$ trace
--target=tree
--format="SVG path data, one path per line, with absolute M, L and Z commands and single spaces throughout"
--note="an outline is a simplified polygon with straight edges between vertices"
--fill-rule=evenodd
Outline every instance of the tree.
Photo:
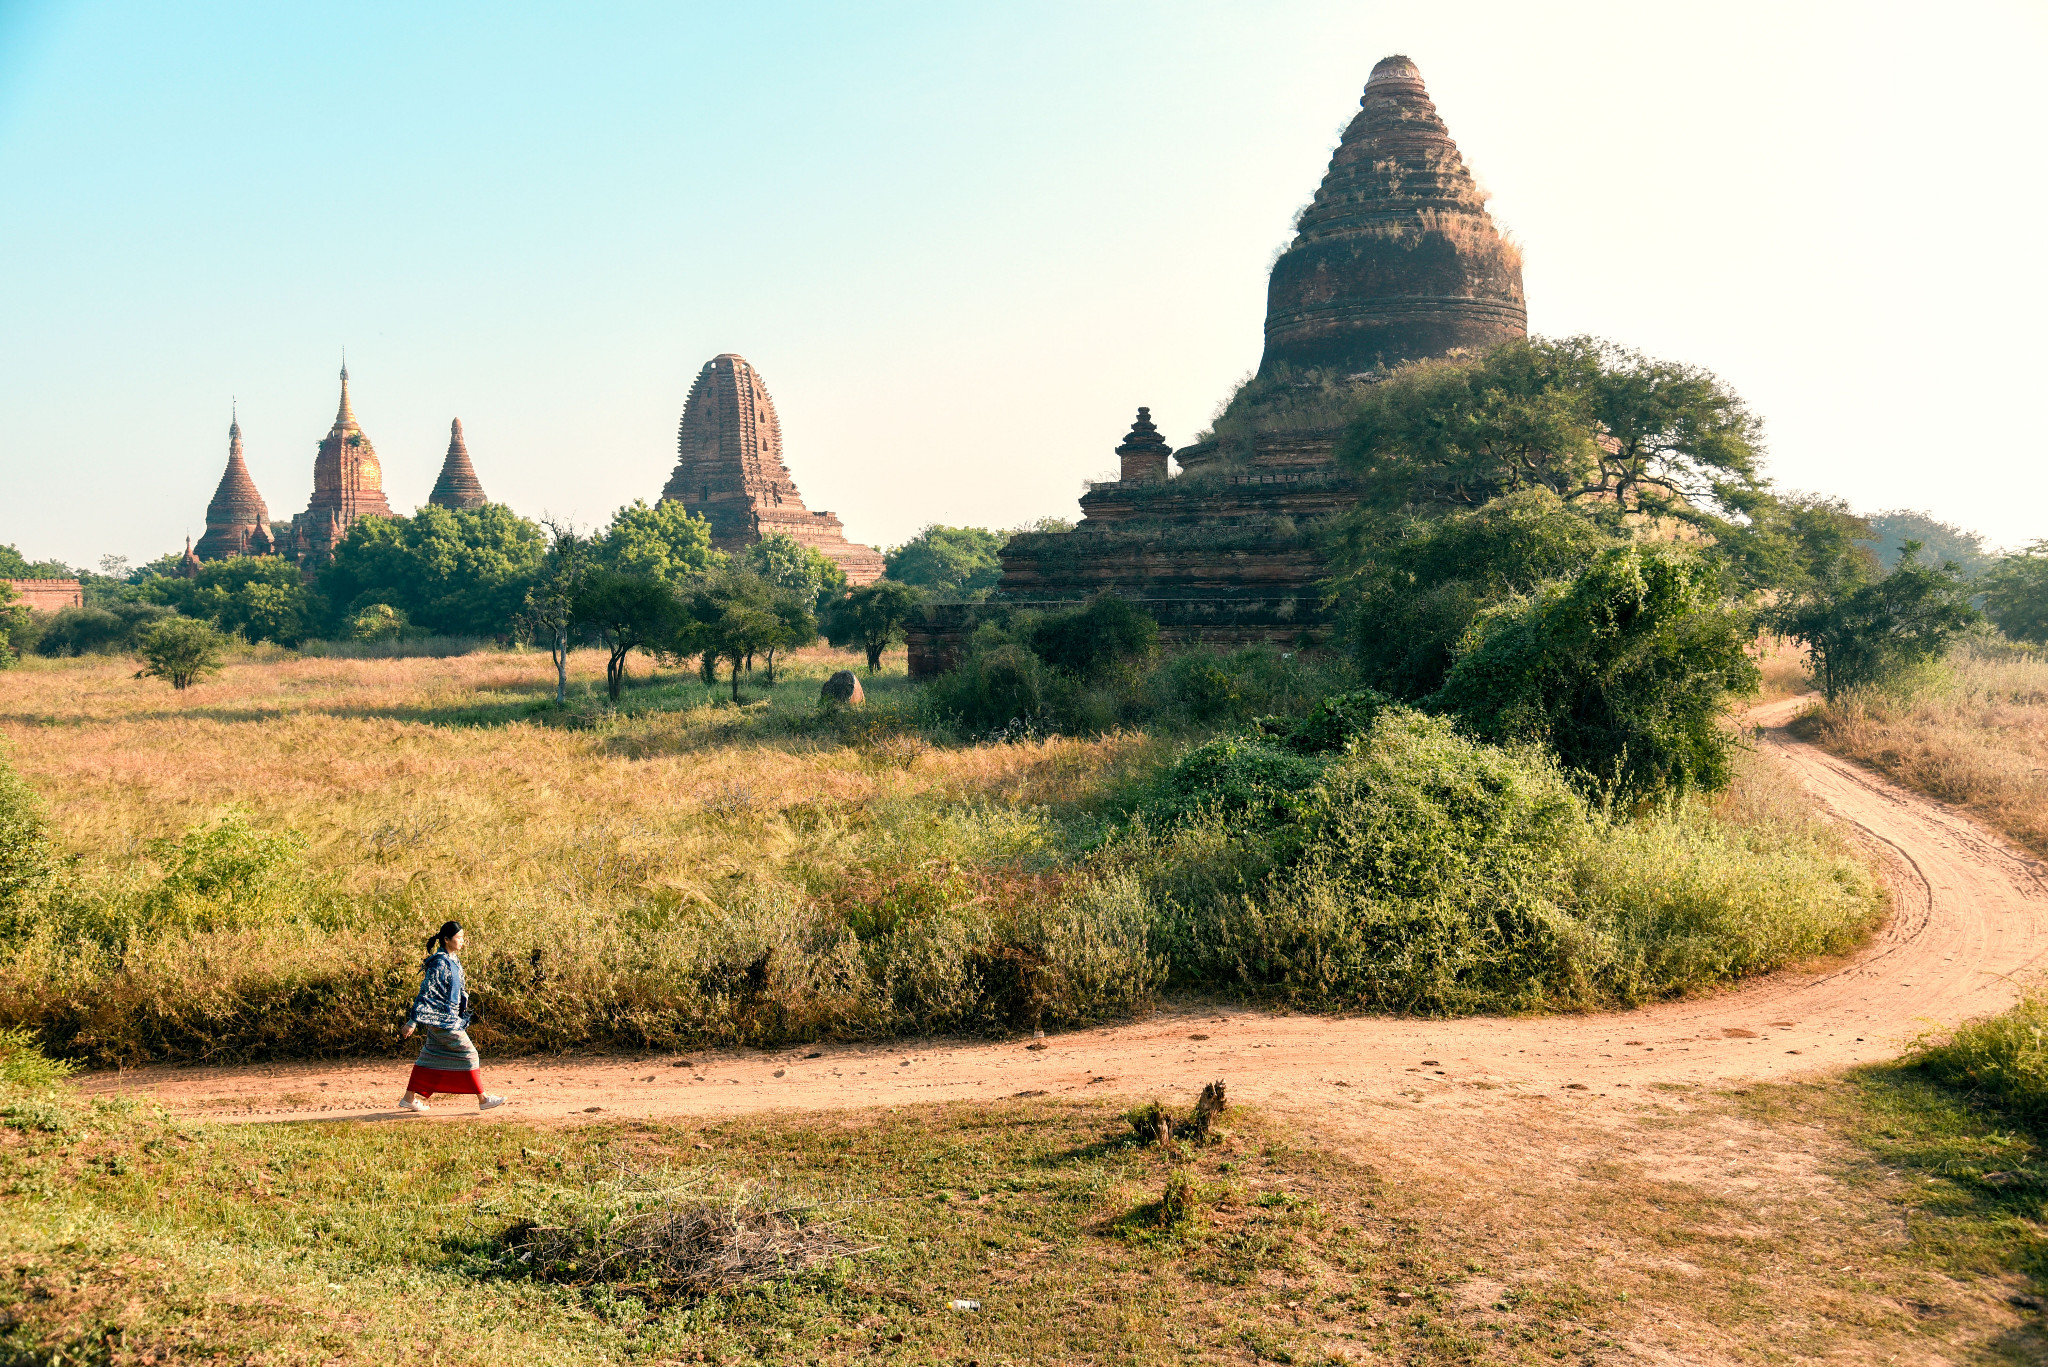
M 1002 570 L 999 553 L 1009 537 L 1005 534 L 982 528 L 930 524 L 904 544 L 886 552 L 887 573 L 890 578 L 923 590 L 929 597 L 974 600 L 984 598 L 1000 581 Z
M 916 588 L 885 578 L 851 591 L 830 604 L 825 615 L 825 629 L 829 642 L 838 648 L 857 643 L 865 650 L 870 675 L 878 671 L 882 655 L 891 643 L 900 640 L 910 612 L 923 600 Z
M 1713 791 L 1728 783 L 1733 738 L 1718 722 L 1728 697 L 1755 691 L 1759 671 L 1745 650 L 1754 635 L 1749 614 L 1725 600 L 1717 568 L 1687 550 L 1664 544 L 1631 544 L 1604 549 L 1574 578 L 1502 604 L 1481 616 L 1431 706 L 1456 716 L 1462 730 L 1492 743 L 1541 742 L 1586 782 L 1628 802 L 1678 796 L 1696 788 Z
M 1476 509 L 1454 511 L 1433 520 L 1412 519 L 1390 531 L 1384 519 L 1354 517 L 1345 528 L 1333 556 L 1341 622 L 1367 684 L 1401 699 L 1419 699 L 1441 687 L 1460 642 L 1483 609 L 1506 598 L 1532 592 L 1545 583 L 1569 577 L 1617 538 L 1545 487 L 1502 496 Z
M 1984 610 L 2000 631 L 2013 640 L 2048 645 L 2048 540 L 2041 540 L 2020 551 L 2006 555 L 1994 563 L 1979 584 L 1984 594 Z
M 203 563 L 196 578 L 162 577 L 149 580 L 143 591 L 148 600 L 170 606 L 186 617 L 206 620 L 224 632 L 235 633 L 252 642 L 272 641 L 291 647 L 312 632 L 324 613 L 324 601 L 307 586 L 297 564 L 271 556 L 240 556 Z
M 819 633 L 817 619 L 812 607 L 815 600 L 801 596 L 797 593 L 770 585 L 770 608 L 777 620 L 780 628 L 762 648 L 766 669 L 766 684 L 772 688 L 775 683 L 775 667 L 777 654 L 786 649 L 797 649 L 815 642 Z
M 681 588 L 696 577 L 727 562 L 724 554 L 713 547 L 709 522 L 689 513 L 682 502 L 666 501 L 650 506 L 639 500 L 617 510 L 610 525 L 595 539 L 595 558 L 605 568 L 621 574 L 650 576 L 674 588 Z
M 773 683 L 772 652 L 816 633 L 815 621 L 797 594 L 776 589 L 750 571 L 729 569 L 700 579 L 690 594 L 687 617 L 691 625 L 682 640 L 686 651 L 704 656 L 706 682 L 713 681 L 716 660 L 729 662 L 733 701 L 739 702 L 742 663 L 758 651 L 770 659 L 769 682 Z
M 218 671 L 227 642 L 221 632 L 210 622 L 202 619 L 178 616 L 151 623 L 139 634 L 138 649 L 146 667 L 133 677 L 160 677 L 169 680 L 175 690 L 184 690 L 198 678 Z
M 715 682 L 715 663 L 722 658 L 731 662 L 734 701 L 739 699 L 739 676 L 742 664 L 758 652 L 765 660 L 767 685 L 775 684 L 775 661 L 779 651 L 808 644 L 817 637 L 817 622 L 802 584 L 786 588 L 745 569 L 728 569 L 700 580 L 690 597 L 691 652 L 703 654 L 705 682 Z
M 60 561 L 50 560 L 30 562 L 12 544 L 0 544 L 0 579 L 38 579 L 75 577 L 75 571 Z
M 1524 489 L 1547 488 L 1561 499 L 1607 512 L 1710 521 L 1720 512 L 1742 511 L 1763 493 L 1760 463 L 1761 424 L 1733 391 L 1704 369 L 1652 359 L 1597 339 L 1578 337 L 1561 340 L 1527 339 L 1507 343 L 1475 359 L 1456 358 L 1405 365 L 1382 382 L 1363 387 L 1339 447 L 1339 457 L 1362 479 L 1365 505 L 1383 513 L 1473 507 Z
M 354 523 L 320 574 L 320 588 L 333 607 L 332 631 L 346 635 L 363 610 L 375 604 L 394 608 L 425 634 L 464 636 L 502 636 L 510 633 L 547 546 L 542 527 L 495 503 L 458 511 L 428 504 L 407 518 L 363 518 Z
M 1970 605 L 1971 588 L 1953 563 L 1931 566 L 1918 559 L 1919 543 L 1908 541 L 1901 546 L 1901 559 L 1888 575 L 1860 581 L 1846 576 L 1783 599 L 1771 615 L 1778 630 L 1805 643 L 1815 679 L 1831 701 L 1852 688 L 1884 683 L 1917 664 L 1939 658 L 1980 615 Z
M 20 648 L 33 629 L 31 614 L 12 588 L 4 582 L 0 582 L 0 668 L 4 668 L 16 662 Z
M 1888 569 L 1898 562 L 1903 542 L 1913 540 L 1920 544 L 1922 558 L 1934 564 L 1952 560 L 1972 579 L 1987 570 L 1996 558 L 1985 546 L 1981 534 L 1939 520 L 1926 512 L 1906 509 L 1893 509 L 1867 515 L 1864 519 L 1869 529 L 1868 540 L 1882 565 Z
M 741 567 L 756 575 L 773 588 L 796 595 L 809 610 L 814 611 L 820 603 L 843 592 L 847 586 L 846 576 L 838 564 L 813 547 L 804 544 L 785 534 L 774 533 L 749 546 L 741 557 Z
M 1808 495 L 1765 498 L 1754 505 L 1747 522 L 1724 524 L 1716 529 L 1708 555 L 1726 568 L 1744 590 L 1771 595 L 1780 606 L 1804 596 L 1839 594 L 1878 577 L 1883 568 L 1868 544 L 1869 524 L 1851 511 L 1843 499 Z
M 601 568 L 590 574 L 574 607 L 574 617 L 596 633 L 608 652 L 606 682 L 608 696 L 615 704 L 621 696 L 628 654 L 637 649 L 651 653 L 668 651 L 684 619 L 682 605 L 674 589 L 664 581 L 648 574 L 627 574 Z
M 526 637 L 546 642 L 557 673 L 556 706 L 566 704 L 566 663 L 577 623 L 577 607 L 593 568 L 590 542 L 569 524 L 550 520 L 544 523 L 549 545 L 527 589 L 522 610 L 515 619 L 515 625 Z

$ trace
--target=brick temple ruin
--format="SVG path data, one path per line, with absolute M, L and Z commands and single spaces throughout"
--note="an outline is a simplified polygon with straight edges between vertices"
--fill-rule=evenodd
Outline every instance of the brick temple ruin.
M 734 555 L 769 535 L 783 534 L 833 559 L 854 587 L 870 583 L 884 575 L 884 558 L 871 547 L 847 541 L 840 519 L 830 512 L 807 510 L 783 458 L 782 435 L 774 403 L 758 371 L 741 356 L 727 353 L 707 361 L 692 384 L 679 427 L 677 464 L 662 492 L 661 501 L 681 502 L 687 511 L 710 523 L 714 547 Z
M 1358 489 L 1335 459 L 1344 391 L 1402 363 L 1490 347 L 1527 334 L 1520 254 L 1501 234 L 1412 61 L 1396 55 L 1378 62 L 1292 242 L 1271 268 L 1263 361 L 1204 439 L 1170 454 L 1144 407 L 1119 447 L 1120 479 L 1093 484 L 1079 502 L 1084 517 L 1072 532 L 1014 535 L 1002 551 L 1003 577 L 990 605 L 932 604 L 909 629 L 911 673 L 923 678 L 951 666 L 974 623 L 991 610 L 1065 607 L 1106 591 L 1136 602 L 1160 622 L 1162 641 L 1181 644 L 1310 644 L 1320 639 L 1330 620 L 1319 583 L 1326 573 L 1321 531 L 1358 501 Z
M 346 364 L 340 372 L 340 398 L 336 418 L 315 452 L 314 487 L 306 510 L 288 521 L 274 523 L 246 465 L 238 414 L 231 416 L 228 462 L 206 512 L 206 531 L 195 545 L 188 544 L 180 573 L 195 574 L 201 562 L 245 555 L 282 555 L 312 572 L 327 560 L 358 518 L 395 516 L 382 489 L 382 468 L 374 447 L 353 413 Z M 479 507 L 489 501 L 470 461 L 459 419 L 454 419 L 442 468 L 427 502 L 453 510 Z

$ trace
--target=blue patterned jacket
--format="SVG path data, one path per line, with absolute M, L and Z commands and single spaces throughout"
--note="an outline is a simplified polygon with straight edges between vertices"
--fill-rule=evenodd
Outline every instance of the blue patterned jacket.
M 473 1018 L 468 1006 L 463 969 L 458 959 L 444 950 L 431 955 L 425 962 L 422 985 L 407 1017 L 408 1022 L 448 1029 L 466 1028 Z

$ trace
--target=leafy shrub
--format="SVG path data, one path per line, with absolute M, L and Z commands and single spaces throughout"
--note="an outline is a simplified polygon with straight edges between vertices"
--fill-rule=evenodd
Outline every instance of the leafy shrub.
M 1031 627 L 1028 640 L 1031 650 L 1050 667 L 1078 678 L 1094 678 L 1119 661 L 1149 657 L 1156 648 L 1159 627 L 1156 621 L 1137 607 L 1111 594 L 1103 593 L 1078 610 L 1044 615 Z
M 171 609 L 156 604 L 136 603 L 114 603 L 109 605 L 62 609 L 45 622 L 36 646 L 37 653 L 49 657 L 72 657 L 89 654 L 117 653 L 133 649 L 140 631 L 154 622 L 172 615 Z
M 1984 1096 L 2019 1119 L 2037 1125 L 2048 1122 L 2048 993 L 2036 986 L 2005 1013 L 1963 1024 L 1946 1033 L 1928 1036 L 1916 1042 L 1909 1056 L 1913 1063 L 1942 1082 Z
M 79 1116 L 69 1097 L 59 1094 L 58 1085 L 78 1069 L 76 1063 L 51 1059 L 40 1048 L 33 1032 L 22 1028 L 0 1029 L 0 1122 L 12 1128 L 59 1133 L 73 1127 Z
M 1417 521 L 1388 538 L 1377 520 L 1356 517 L 1341 538 L 1336 558 L 1341 621 L 1365 680 L 1397 696 L 1417 700 L 1440 687 L 1468 630 L 1485 607 L 1575 573 L 1598 551 L 1620 540 L 1546 488 L 1505 495 L 1475 510 L 1452 512 L 1432 521 Z
M 1248 734 L 1226 735 L 1200 745 L 1176 761 L 1155 780 L 1143 809 L 1154 824 L 1170 824 L 1201 811 L 1262 821 L 1286 817 L 1299 811 L 1306 794 L 1321 780 L 1329 763 L 1369 730 L 1389 700 L 1369 689 L 1326 696 L 1303 718 L 1264 717 Z
M 51 871 L 51 854 L 45 831 L 45 812 L 40 798 L 0 759 L 0 927 L 4 927 L 46 881 Z
M 426 633 L 413 626 L 404 612 L 385 603 L 372 603 L 357 610 L 348 622 L 347 638 L 353 642 L 405 641 L 423 637 Z
M 1877 884 L 1830 832 L 1781 816 L 1732 824 L 1692 802 L 1623 822 L 1593 809 L 1547 758 L 1472 741 L 1445 719 L 1386 705 L 1344 751 L 1302 756 L 1277 736 L 1231 752 L 1236 765 L 1221 764 L 1222 747 L 1173 778 L 1198 795 L 1197 774 L 1212 774 L 1209 796 L 1193 796 L 1169 819 L 1157 808 L 1111 843 L 1103 857 L 1130 870 L 1160 907 L 1173 981 L 1209 987 L 1230 985 L 1304 1006 L 1357 1006 L 1437 1014 L 1566 1008 L 1639 1001 L 1847 947 L 1882 907 Z M 1235 812 L 1219 798 L 1235 782 L 1249 796 Z M 1291 756 L 1303 769 L 1278 769 Z
M 1269 820 L 1297 812 L 1305 795 L 1322 779 L 1327 762 L 1323 757 L 1304 755 L 1262 736 L 1223 736 L 1197 747 L 1174 764 L 1159 780 L 1148 814 L 1159 822 L 1171 822 L 1205 810 L 1227 816 Z
M 48 1091 L 77 1071 L 78 1065 L 72 1061 L 54 1060 L 42 1052 L 33 1033 L 23 1028 L 0 1029 L 0 1087 L 31 1091 Z
M 295 831 L 266 833 L 253 828 L 245 812 L 232 810 L 211 824 L 196 826 L 177 839 L 154 842 L 151 853 L 164 865 L 164 876 L 145 904 L 155 922 L 201 929 L 226 928 L 247 923 L 250 917 L 291 898 L 298 885 L 304 841 Z
M 1902 557 L 1890 572 L 1875 580 L 1843 579 L 1785 599 L 1772 613 L 1777 629 L 1806 644 L 1816 681 L 1831 702 L 1849 690 L 1885 685 L 1901 675 L 1939 659 L 1979 617 L 1968 601 L 1972 591 L 1955 565 L 1928 566 L 1918 558 L 1919 543 L 1908 541 L 1902 545 Z
M 1746 650 L 1753 634 L 1749 615 L 1722 599 L 1718 571 L 1688 552 L 1667 546 L 1631 545 L 1605 550 L 1575 579 L 1490 611 L 1476 624 L 1471 642 L 1429 704 L 1454 715 L 1472 735 L 1498 743 L 1541 743 L 1582 780 L 1626 801 L 1679 797 L 1695 789 L 1714 791 L 1728 782 L 1733 739 L 1719 721 L 1729 695 L 1754 692 L 1759 671 Z
M 1067 682 L 1053 678 L 1037 656 L 1019 644 L 1005 643 L 971 654 L 963 663 L 926 686 L 925 695 L 928 710 L 948 718 L 969 734 L 984 735 L 1018 722 L 1051 730 L 1056 725 L 1055 702 L 1070 697 L 1073 691 Z

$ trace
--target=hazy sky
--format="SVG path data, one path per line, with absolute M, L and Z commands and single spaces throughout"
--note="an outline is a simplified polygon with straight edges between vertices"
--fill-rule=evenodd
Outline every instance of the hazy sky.
M 304 509 L 345 345 L 357 415 L 379 451 L 394 507 L 425 499 L 457 415 L 487 491 L 521 511 L 595 522 L 665 483 L 689 381 L 712 354 L 736 350 L 759 366 L 782 413 L 788 461 L 810 507 L 838 511 L 854 539 L 893 545 L 929 522 L 1005 526 L 1073 511 L 1082 480 L 1105 471 L 1138 403 L 1183 445 L 1260 355 L 1265 278 L 1378 57 L 1408 53 L 1525 256 L 1532 329 L 1593 333 L 1718 370 L 1764 415 L 1777 480 L 1844 495 L 1861 508 L 1920 507 L 2009 545 L 2048 534 L 2048 467 L 2039 417 L 2048 281 L 2040 266 L 2048 10 L 2037 4 L 1151 4 L 606 5 L 0 3 L 0 536 L 34 558 L 152 557 L 202 530 L 238 395 L 251 470 L 276 518 Z

